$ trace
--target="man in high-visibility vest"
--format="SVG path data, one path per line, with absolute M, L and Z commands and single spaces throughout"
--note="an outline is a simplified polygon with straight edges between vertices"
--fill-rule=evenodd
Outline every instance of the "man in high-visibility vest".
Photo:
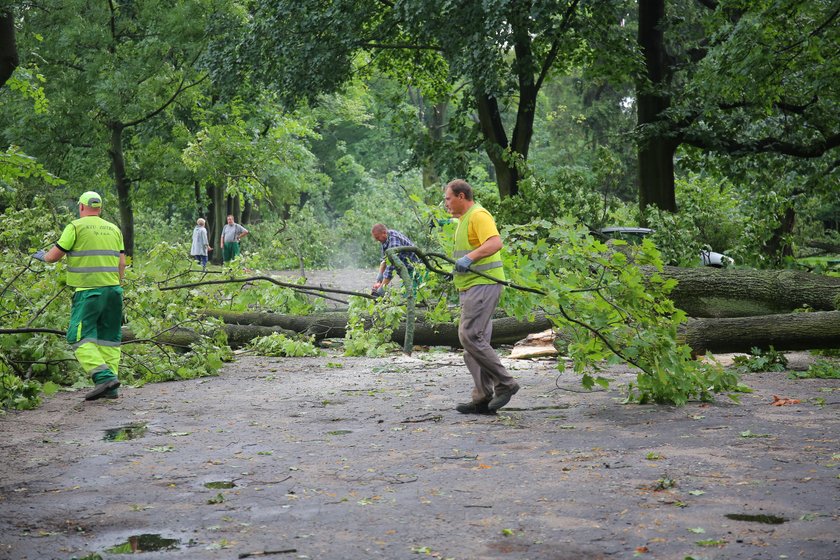
M 67 285 L 75 288 L 69 328 L 66 337 L 83 369 L 91 376 L 96 387 L 86 395 L 84 399 L 117 398 L 120 384 L 117 376 L 121 353 L 121 336 L 123 293 L 121 284 L 126 264 L 123 237 L 117 226 L 99 217 L 102 209 L 102 198 L 95 192 L 90 191 L 82 194 L 78 201 L 80 218 L 67 225 L 56 245 L 46 252 L 40 251 L 33 256 L 49 264 L 67 256 Z
M 508 403 L 513 395 L 518 392 L 519 386 L 506 370 L 490 343 L 492 331 L 492 316 L 500 298 L 502 285 L 493 280 L 505 281 L 500 252 L 503 244 L 492 215 L 474 200 L 472 188 L 465 180 L 455 179 L 448 184 L 445 191 L 445 206 L 452 216 L 460 220 L 455 235 L 453 257 L 457 259 L 454 274 L 454 283 L 459 292 L 461 311 L 459 327 L 459 339 L 464 349 L 464 360 L 474 380 L 471 402 L 456 405 L 456 411 L 466 414 L 493 414 Z M 473 272 L 478 270 L 492 278 L 487 278 Z

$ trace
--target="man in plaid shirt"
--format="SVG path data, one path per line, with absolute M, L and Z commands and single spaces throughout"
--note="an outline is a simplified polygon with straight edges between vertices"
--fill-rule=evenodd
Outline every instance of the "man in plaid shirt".
M 389 229 L 383 224 L 380 223 L 373 226 L 371 232 L 373 238 L 381 244 L 382 258 L 376 282 L 373 285 L 372 293 L 379 296 L 384 295 L 384 289 L 391 281 L 394 274 L 395 266 L 389 263 L 384 251 L 394 247 L 415 246 L 413 242 L 404 234 L 396 230 Z M 414 252 L 402 252 L 397 254 L 400 259 L 406 266 L 410 274 L 414 272 L 414 263 L 421 261 Z

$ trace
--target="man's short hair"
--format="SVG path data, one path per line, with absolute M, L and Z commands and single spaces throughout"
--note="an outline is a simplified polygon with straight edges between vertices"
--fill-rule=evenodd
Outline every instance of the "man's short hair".
M 447 184 L 447 188 L 451 190 L 454 195 L 463 194 L 466 200 L 473 200 L 473 190 L 470 184 L 462 179 L 455 179 Z
M 387 232 L 387 228 L 384 224 L 378 223 L 373 226 L 372 225 L 371 234 L 374 234 L 382 232 Z

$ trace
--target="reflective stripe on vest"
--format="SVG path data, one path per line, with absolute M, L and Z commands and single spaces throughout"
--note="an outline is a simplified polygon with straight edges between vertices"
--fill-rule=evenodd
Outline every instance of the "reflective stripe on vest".
M 469 239 L 469 221 L 473 212 L 487 212 L 476 202 L 465 214 L 460 217 L 455 236 L 453 255 L 456 259 L 466 255 L 478 247 L 470 244 Z M 505 280 L 505 276 L 500 251 L 476 261 L 469 267 L 473 270 L 484 272 L 488 275 L 499 280 Z M 463 291 L 475 285 L 488 284 L 495 284 L 493 280 L 471 272 L 461 273 L 455 272 L 454 277 L 454 284 L 459 291 Z
M 76 231 L 76 237 L 73 247 L 67 253 L 67 285 L 74 287 L 83 287 L 87 288 L 107 286 L 116 286 L 120 284 L 119 272 L 120 252 L 122 245 L 122 235 L 118 227 L 96 216 L 88 216 L 72 222 Z

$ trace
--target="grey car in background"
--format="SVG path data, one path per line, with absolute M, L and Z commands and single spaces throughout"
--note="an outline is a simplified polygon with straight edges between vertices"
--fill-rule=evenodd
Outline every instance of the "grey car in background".
M 655 230 L 649 228 L 637 227 L 607 227 L 592 231 L 592 234 L 603 239 L 620 239 L 632 243 L 640 243 L 642 239 L 648 235 L 652 234 Z M 699 264 L 719 268 L 728 267 L 734 265 L 734 259 L 721 253 L 701 248 Z

